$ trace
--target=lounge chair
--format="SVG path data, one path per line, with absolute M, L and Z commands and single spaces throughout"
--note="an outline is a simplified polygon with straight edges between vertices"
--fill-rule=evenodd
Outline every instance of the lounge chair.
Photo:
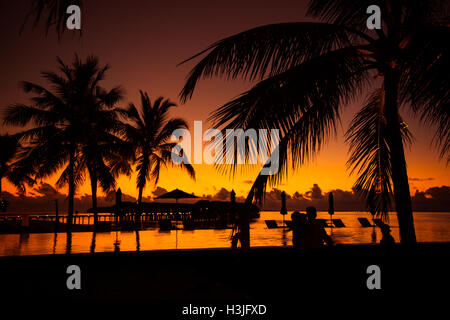
M 291 228 L 293 225 L 292 221 L 290 220 L 285 220 L 285 223 L 286 227 Z
M 275 220 L 265 220 L 266 225 L 269 229 L 280 228 L 284 228 L 287 226 L 278 226 L 278 225 Z
M 316 219 L 316 221 L 320 223 L 323 227 L 330 227 L 330 225 L 328 224 L 326 219 Z
M 160 220 L 159 223 L 160 230 L 166 231 L 174 229 L 173 224 L 172 226 L 172 221 L 168 220 Z
M 332 221 L 335 227 L 340 228 L 345 227 L 345 225 L 342 221 L 341 219 L 332 219 Z
M 360 218 L 362 217 L 358 218 L 358 220 L 360 223 L 362 227 L 371 227 L 375 226 L 371 224 L 367 218 Z

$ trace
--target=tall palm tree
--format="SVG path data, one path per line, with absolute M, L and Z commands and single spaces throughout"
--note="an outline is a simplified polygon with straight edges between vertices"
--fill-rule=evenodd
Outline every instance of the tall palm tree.
M 399 113 L 401 107 L 408 107 L 426 123 L 437 126 L 436 140 L 441 150 L 441 155 L 449 160 L 450 142 L 449 79 L 445 70 L 449 69 L 449 46 L 448 7 L 444 0 L 422 0 L 418 1 L 398 0 L 310 0 L 308 14 L 322 21 L 316 22 L 283 23 L 258 27 L 218 41 L 203 51 L 185 61 L 189 61 L 201 55 L 207 54 L 192 70 L 181 93 L 182 101 L 190 98 L 199 79 L 222 75 L 234 78 L 241 76 L 249 80 L 260 80 L 253 88 L 218 109 L 212 116 L 217 125 L 229 128 L 279 128 L 281 133 L 280 152 L 280 170 L 275 176 L 258 178 L 259 184 L 252 187 L 252 195 L 261 193 L 267 182 L 276 183 L 287 174 L 286 162 L 291 161 L 294 168 L 304 163 L 321 148 L 326 138 L 336 130 L 336 124 L 345 106 L 361 93 L 367 91 L 373 82 L 382 82 L 383 94 L 383 116 L 385 120 L 384 136 L 390 160 L 383 170 L 390 170 L 388 183 L 392 184 L 402 243 L 413 245 L 416 241 L 403 141 L 403 126 Z M 366 10 L 371 5 L 377 5 L 381 8 L 382 28 L 378 30 L 368 30 L 366 24 L 368 17 Z M 366 192 L 367 201 L 382 201 L 372 192 Z M 376 161 L 370 158 L 371 154 L 363 155 L 364 161 Z M 372 182 L 376 184 L 388 181 L 379 179 Z
M 98 59 L 93 58 L 85 64 L 76 59 L 72 70 L 78 80 L 77 88 L 78 94 L 82 99 L 78 102 L 80 106 L 79 117 L 84 125 L 84 130 L 79 133 L 80 157 L 80 170 L 86 169 L 90 179 L 92 199 L 92 206 L 94 214 L 94 225 L 98 223 L 97 200 L 97 187 L 100 186 L 104 192 L 108 192 L 115 188 L 116 183 L 115 178 L 122 173 L 131 175 L 131 167 L 129 161 L 133 158 L 132 148 L 120 136 L 124 129 L 124 125 L 121 121 L 121 116 L 126 115 L 126 111 L 115 106 L 122 98 L 122 88 L 116 87 L 107 91 L 98 84 L 104 79 L 109 66 L 99 67 Z
M 33 168 L 36 178 L 46 178 L 63 169 L 62 173 L 57 182 L 58 187 L 67 184 L 69 189 L 68 202 L 68 222 L 71 223 L 74 209 L 73 204 L 76 187 L 80 185 L 84 180 L 86 168 L 91 173 L 104 168 L 100 166 L 100 159 L 109 156 L 106 160 L 113 172 L 122 166 L 110 160 L 116 158 L 119 151 L 115 146 L 102 147 L 97 145 L 106 141 L 105 136 L 109 138 L 108 142 L 121 140 L 112 138 L 114 132 L 119 132 L 121 124 L 117 119 L 118 115 L 121 111 L 113 106 L 121 98 L 121 90 L 118 86 L 108 91 L 98 86 L 109 66 L 100 67 L 96 57 L 90 56 L 84 62 L 76 56 L 72 65 L 66 65 L 60 58 L 57 59 L 61 75 L 54 72 L 42 72 L 43 77 L 51 84 L 51 90 L 47 89 L 42 86 L 28 82 L 20 83 L 25 92 L 36 94 L 31 99 L 32 105 L 15 104 L 8 107 L 4 119 L 4 124 L 23 126 L 31 124 L 32 128 L 18 134 L 24 142 L 22 157 L 26 167 Z M 112 178 L 108 176 L 103 185 L 112 184 Z M 116 148 L 115 156 L 106 152 Z M 97 181 L 97 177 L 93 177 L 92 181 Z M 93 191 L 93 203 L 96 197 Z M 92 154 L 97 154 L 94 161 Z
M 132 123 L 126 124 L 125 135 L 128 142 L 135 147 L 137 167 L 137 187 L 139 191 L 138 200 L 139 208 L 142 203 L 143 191 L 148 180 L 152 178 L 155 185 L 158 184 L 161 168 L 169 165 L 173 165 L 172 158 L 172 150 L 177 144 L 171 141 L 171 137 L 173 132 L 178 129 L 188 128 L 187 122 L 180 118 L 169 118 L 169 109 L 177 105 L 166 99 L 159 97 L 152 103 L 147 93 L 140 91 L 141 101 L 141 107 L 136 107 L 132 102 L 129 106 L 128 111 L 128 120 Z M 195 173 L 194 168 L 190 164 L 182 162 L 180 165 L 195 180 Z M 183 154 L 183 150 L 180 150 L 180 154 Z
M 17 160 L 18 155 L 20 152 L 21 145 L 18 137 L 13 135 L 6 134 L 2 134 L 0 137 L 0 148 L 1 152 L 0 159 L 0 198 L 1 200 L 2 188 L 2 183 L 3 177 L 15 186 L 20 194 L 25 194 L 25 183 L 30 185 L 34 184 L 34 180 L 27 175 L 25 173 Z

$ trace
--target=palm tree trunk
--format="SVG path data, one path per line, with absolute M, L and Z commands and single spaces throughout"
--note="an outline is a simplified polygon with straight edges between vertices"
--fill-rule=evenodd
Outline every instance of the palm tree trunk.
M 143 191 L 143 187 L 139 187 L 138 204 L 137 208 L 137 212 L 135 214 L 135 222 L 137 225 L 140 221 L 140 216 L 142 212 L 142 203 Z
M 74 200 L 75 188 L 74 175 L 75 153 L 74 147 L 73 144 L 70 151 L 69 162 L 69 184 L 68 205 L 68 215 L 67 222 L 68 230 L 69 232 L 72 224 L 74 208 Z
M 407 245 L 411 245 L 416 243 L 416 239 L 414 225 L 412 207 L 403 143 L 401 129 L 398 106 L 398 89 L 399 77 L 398 72 L 394 69 L 389 69 L 385 74 L 384 82 L 385 88 L 385 113 L 387 124 L 388 141 L 390 150 L 394 196 L 399 226 L 401 243 Z
M 98 223 L 98 217 L 97 198 L 97 178 L 94 168 L 93 170 L 92 168 L 88 170 L 89 172 L 91 184 L 92 202 L 92 207 L 94 215 L 94 226 L 96 227 Z
M 143 192 L 143 187 L 139 187 L 138 203 L 140 206 L 142 202 Z

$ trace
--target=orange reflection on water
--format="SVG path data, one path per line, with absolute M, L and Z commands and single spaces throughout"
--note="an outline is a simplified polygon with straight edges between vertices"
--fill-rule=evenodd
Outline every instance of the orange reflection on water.
M 70 237 L 65 233 L 17 234 L 0 234 L 0 256 L 77 253 L 104 252 L 124 251 L 178 249 L 213 248 L 230 247 L 230 229 L 218 230 L 197 230 L 191 231 L 183 230 L 162 232 L 156 229 L 138 231 L 98 232 L 73 232 Z M 332 236 L 336 243 L 349 244 L 380 243 L 381 235 L 378 228 L 362 228 L 356 218 L 361 217 L 368 217 L 366 213 L 344 212 L 338 212 L 332 217 L 341 219 L 347 227 L 341 228 L 326 228 L 327 232 Z M 420 212 L 414 214 L 417 239 L 420 242 L 450 242 L 450 213 L 434 213 Z M 292 233 L 282 229 L 267 229 L 264 220 L 274 219 L 281 223 L 281 215 L 277 212 L 261 212 L 261 218 L 251 223 L 251 246 L 290 246 L 292 242 Z M 390 214 L 390 221 L 392 234 L 397 242 L 399 241 L 398 225 L 395 214 Z M 330 218 L 326 212 L 319 212 L 318 218 Z

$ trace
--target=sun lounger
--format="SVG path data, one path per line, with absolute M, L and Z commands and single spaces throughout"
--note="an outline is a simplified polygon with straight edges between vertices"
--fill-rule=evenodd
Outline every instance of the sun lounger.
M 291 228 L 292 226 L 293 225 L 291 220 L 285 220 L 285 223 L 286 227 Z
M 269 229 L 280 228 L 285 228 L 285 226 L 278 226 L 278 225 L 275 220 L 265 220 L 266 225 Z
M 316 221 L 320 223 L 323 227 L 330 227 L 330 225 L 328 224 L 326 219 L 316 219 Z
M 163 231 L 170 230 L 174 229 L 171 221 L 169 220 L 160 220 L 159 223 L 160 230 L 165 230 Z
M 375 226 L 371 224 L 367 218 L 360 218 L 362 217 L 358 218 L 358 220 L 360 223 L 362 227 L 371 227 Z
M 332 219 L 332 221 L 335 227 L 340 228 L 345 227 L 345 225 L 342 221 L 341 219 Z

